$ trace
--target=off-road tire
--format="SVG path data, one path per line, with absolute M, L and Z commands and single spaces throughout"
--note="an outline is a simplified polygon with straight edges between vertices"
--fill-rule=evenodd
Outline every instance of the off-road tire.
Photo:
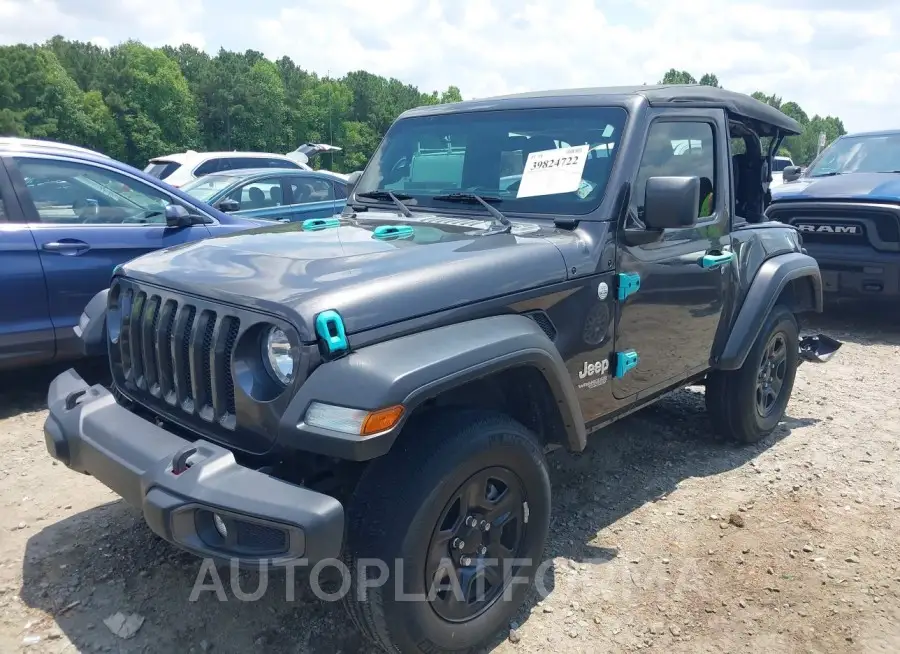
M 799 359 L 799 327 L 794 314 L 785 305 L 777 304 L 768 316 L 742 367 L 732 371 L 715 371 L 708 376 L 706 384 L 706 406 L 715 431 L 721 435 L 734 441 L 747 444 L 755 443 L 772 433 L 782 419 L 792 391 Z M 777 401 L 770 414 L 763 416 L 756 406 L 757 378 L 766 348 L 772 338 L 779 333 L 783 335 L 786 349 L 786 370 Z
M 362 634 L 383 651 L 436 654 L 476 651 L 502 632 L 523 602 L 541 562 L 549 526 L 551 491 L 546 461 L 537 437 L 519 423 L 504 415 L 491 412 L 460 409 L 432 414 L 411 422 L 388 454 L 372 462 L 362 475 L 347 512 L 347 537 L 342 560 L 351 576 L 350 592 L 344 595 L 344 605 Z M 446 504 L 472 474 L 500 465 L 516 475 L 528 501 L 522 555 L 533 562 L 517 571 L 528 583 L 514 583 L 503 592 L 507 594 L 466 623 L 444 621 L 428 602 L 397 600 L 398 591 L 409 594 L 425 595 L 425 559 L 433 531 Z M 387 582 L 367 589 L 360 582 L 361 567 L 367 559 L 387 562 L 390 576 Z M 378 579 L 382 573 L 370 565 L 367 571 L 370 579 Z M 398 569 L 403 571 L 402 585 L 397 581 Z

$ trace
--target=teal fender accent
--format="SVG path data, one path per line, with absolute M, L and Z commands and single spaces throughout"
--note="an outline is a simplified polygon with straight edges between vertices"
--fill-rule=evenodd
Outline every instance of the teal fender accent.
M 327 310 L 320 313 L 316 316 L 315 323 L 316 332 L 319 337 L 327 348 L 329 354 L 337 354 L 347 351 L 349 347 L 342 318 L 335 310 Z

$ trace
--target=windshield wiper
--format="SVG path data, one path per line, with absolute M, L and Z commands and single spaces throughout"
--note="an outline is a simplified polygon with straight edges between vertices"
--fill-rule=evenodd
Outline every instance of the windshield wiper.
M 412 217 L 412 213 L 401 200 L 413 198 L 411 195 L 401 193 L 395 194 L 387 190 L 376 190 L 374 191 L 355 193 L 357 197 L 369 198 L 379 200 L 389 200 L 393 202 L 401 213 L 406 217 Z
M 510 233 L 513 224 L 498 210 L 488 202 L 502 202 L 502 199 L 498 197 L 488 196 L 483 197 L 476 194 L 468 193 L 457 193 L 459 192 L 433 196 L 433 200 L 467 203 L 480 203 L 504 228 L 501 233 Z
M 842 172 L 838 171 L 832 171 L 828 172 L 809 176 L 813 178 L 826 177 L 828 177 L 835 176 L 843 174 Z

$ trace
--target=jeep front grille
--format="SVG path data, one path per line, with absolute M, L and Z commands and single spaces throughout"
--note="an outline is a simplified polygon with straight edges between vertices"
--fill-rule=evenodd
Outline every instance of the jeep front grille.
M 145 393 L 184 413 L 198 416 L 208 423 L 215 422 L 232 431 L 235 427 L 235 390 L 232 377 L 231 362 L 240 325 L 240 319 L 221 310 L 203 308 L 149 291 L 127 288 L 122 295 L 122 326 L 118 345 L 124 381 L 141 393 Z

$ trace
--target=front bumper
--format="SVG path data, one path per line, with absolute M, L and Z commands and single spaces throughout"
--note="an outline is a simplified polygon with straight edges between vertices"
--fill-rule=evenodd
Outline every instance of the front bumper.
M 805 246 L 808 252 L 819 264 L 826 298 L 856 298 L 885 299 L 896 301 L 900 296 L 900 253 L 880 252 L 864 246 L 832 246 L 820 244 L 809 244 Z
M 231 451 L 203 440 L 191 442 L 143 419 L 116 403 L 114 396 L 101 385 L 90 386 L 71 369 L 58 376 L 51 384 L 48 395 L 49 414 L 44 426 L 46 448 L 51 455 L 75 471 L 90 474 L 142 511 L 145 521 L 157 535 L 183 549 L 215 560 L 236 560 L 239 565 L 261 565 L 310 564 L 339 556 L 344 532 L 344 512 L 340 501 L 238 464 Z

